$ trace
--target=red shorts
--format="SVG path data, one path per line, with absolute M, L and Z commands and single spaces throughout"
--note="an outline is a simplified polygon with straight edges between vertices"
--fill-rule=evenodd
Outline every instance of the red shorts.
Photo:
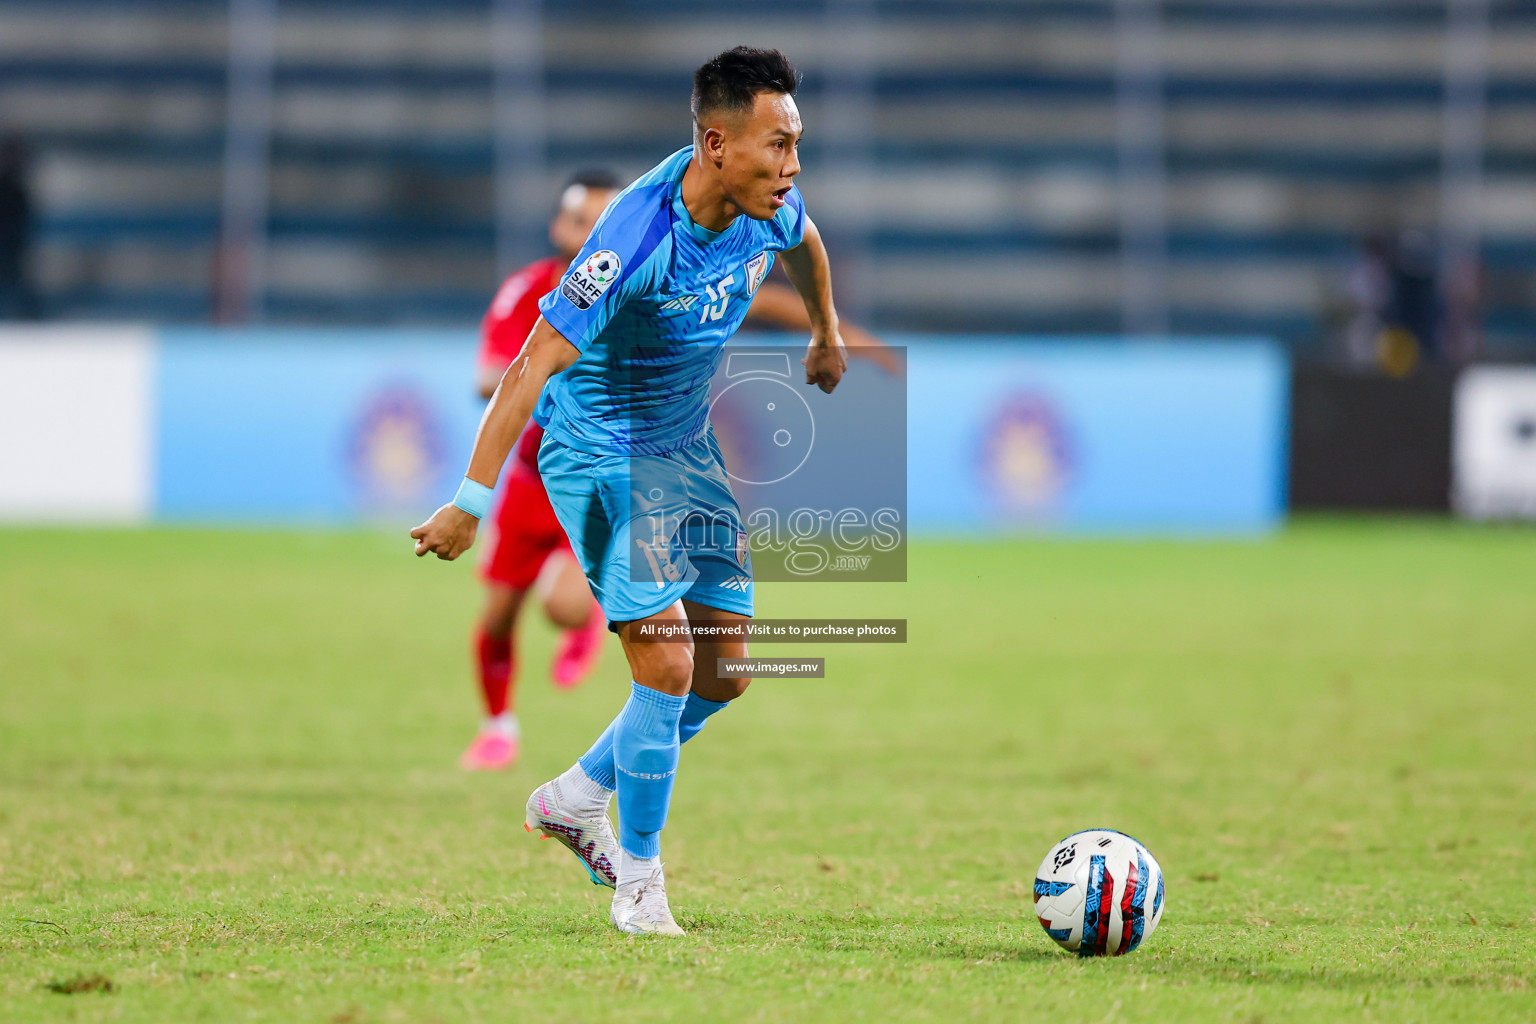
M 513 465 L 494 516 L 496 531 L 480 567 L 480 576 L 487 582 L 525 590 L 533 584 L 546 558 L 558 550 L 570 551 L 568 540 L 552 509 L 543 485 L 536 472 L 519 463 Z

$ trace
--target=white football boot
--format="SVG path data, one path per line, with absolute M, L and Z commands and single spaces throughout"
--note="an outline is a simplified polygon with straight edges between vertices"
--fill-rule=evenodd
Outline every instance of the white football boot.
M 530 796 L 526 804 L 525 831 L 542 831 L 544 839 L 554 838 L 562 843 L 582 862 L 594 884 L 616 888 L 619 850 L 614 830 L 606 813 L 579 814 L 563 801 L 558 781 L 551 780 L 538 787 Z
M 668 904 L 662 868 L 658 866 L 648 876 L 623 883 L 617 887 L 611 905 L 610 922 L 621 932 L 634 935 L 655 935 L 679 937 L 685 934 L 674 920 Z

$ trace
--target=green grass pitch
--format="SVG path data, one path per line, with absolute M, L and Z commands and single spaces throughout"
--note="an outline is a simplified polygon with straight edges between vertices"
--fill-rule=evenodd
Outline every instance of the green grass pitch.
M 683 941 L 634 941 L 609 930 L 605 897 L 566 852 L 523 832 L 524 795 L 579 754 L 621 702 L 627 677 L 616 647 L 583 690 L 557 693 L 545 681 L 552 634 L 541 622 L 526 631 L 522 675 L 523 761 L 512 774 L 466 776 L 454 764 L 476 721 L 467 637 L 478 594 L 470 566 L 413 560 L 405 536 L 198 531 L 0 530 L 0 1021 L 752 1021 L 756 1020 L 1435 1021 L 1536 1019 L 1536 532 L 1416 521 L 1304 521 L 1265 541 L 924 543 L 913 547 L 909 584 L 761 587 L 760 615 L 906 616 L 909 644 L 828 646 L 826 681 L 761 681 L 685 750 L 664 851 Z M 1083 962 L 1056 949 L 1031 915 L 1030 882 L 1043 852 L 1066 832 L 1111 825 L 1145 841 L 1168 873 L 1168 908 L 1159 930 L 1130 958 Z

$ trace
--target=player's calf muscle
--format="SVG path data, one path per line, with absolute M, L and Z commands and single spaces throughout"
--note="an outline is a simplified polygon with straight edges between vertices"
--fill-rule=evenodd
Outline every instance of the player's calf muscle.
M 487 595 L 481 618 L 480 627 L 487 635 L 498 636 L 506 636 L 512 632 L 524 594 L 520 589 L 492 585 L 487 588 Z

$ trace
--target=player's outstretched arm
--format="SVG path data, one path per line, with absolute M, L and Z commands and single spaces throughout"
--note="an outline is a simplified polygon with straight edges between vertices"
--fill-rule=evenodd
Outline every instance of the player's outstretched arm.
M 806 369 L 807 383 L 815 384 L 828 393 L 833 391 L 846 368 L 846 355 L 832 298 L 830 266 L 825 246 L 813 222 L 807 218 L 801 245 L 783 252 L 782 256 L 786 272 L 800 296 L 811 322 L 812 337 L 806 356 L 802 361 Z
M 517 437 L 521 434 L 548 379 L 572 365 L 579 356 L 578 350 L 540 316 L 519 355 L 508 368 L 482 417 L 466 477 L 467 482 L 489 490 L 494 489 L 501 469 Z M 480 517 L 460 507 L 457 500 L 438 509 L 427 521 L 410 531 L 418 558 L 430 552 L 445 560 L 455 559 L 472 545 Z

